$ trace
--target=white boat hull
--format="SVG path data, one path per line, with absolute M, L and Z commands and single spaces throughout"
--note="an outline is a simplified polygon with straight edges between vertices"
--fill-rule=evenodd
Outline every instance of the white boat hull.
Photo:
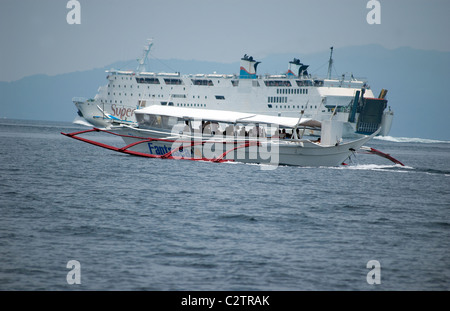
M 374 136 L 365 136 L 353 141 L 330 146 L 324 146 L 308 140 L 260 139 L 225 139 L 213 136 L 207 137 L 184 136 L 176 137 L 152 133 L 151 138 L 164 139 L 168 140 L 146 140 L 149 136 L 150 131 L 128 128 L 118 132 L 126 136 L 122 137 L 126 145 L 138 143 L 127 150 L 151 155 L 160 156 L 172 151 L 171 156 L 176 158 L 213 160 L 222 158 L 229 161 L 275 165 L 286 165 L 316 167 L 325 166 L 339 166 L 344 162 L 357 150 Z

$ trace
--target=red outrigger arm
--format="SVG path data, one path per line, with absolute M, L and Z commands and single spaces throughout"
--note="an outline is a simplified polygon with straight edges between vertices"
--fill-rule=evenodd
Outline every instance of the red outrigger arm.
M 231 149 L 226 151 L 222 155 L 217 158 L 211 161 L 218 162 L 222 162 L 226 160 L 222 159 L 230 152 L 241 148 L 246 148 L 252 146 L 260 146 L 260 143 L 255 141 L 253 142 L 248 142 Z
M 391 161 L 402 166 L 404 166 L 404 164 L 398 160 L 394 158 L 388 154 L 382 152 L 376 149 L 370 147 L 362 146 L 360 149 L 364 151 L 361 153 L 374 154 L 383 157 L 390 160 Z
M 212 159 L 201 157 L 203 158 L 198 158 L 173 156 L 172 154 L 182 148 L 190 147 L 198 145 L 202 145 L 206 143 L 206 141 L 178 141 L 176 142 L 184 144 L 162 155 L 149 154 L 130 150 L 128 149 L 132 147 L 146 142 L 159 141 L 174 143 L 175 140 L 152 138 L 146 138 L 135 136 L 125 135 L 119 134 L 109 131 L 96 128 L 91 128 L 93 129 L 70 133 L 65 133 L 61 132 L 62 135 L 94 145 L 100 147 L 114 151 L 137 156 L 152 158 L 194 160 L 216 162 L 221 162 L 234 161 L 232 160 L 225 160 L 224 157 L 230 152 L 234 150 L 251 146 L 259 146 L 260 142 L 251 142 L 245 143 L 227 151 L 218 157 Z M 140 139 L 140 140 L 127 145 L 121 148 L 120 148 L 77 136 L 81 134 L 88 133 L 90 132 L 103 132 L 122 137 L 127 137 Z M 227 144 L 227 141 L 222 143 Z

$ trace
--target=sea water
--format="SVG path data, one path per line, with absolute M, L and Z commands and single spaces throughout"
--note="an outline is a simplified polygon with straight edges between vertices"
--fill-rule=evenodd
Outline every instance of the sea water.
M 262 170 L 260 166 L 236 163 L 217 163 L 141 158 L 117 153 L 73 140 L 59 133 L 87 129 L 79 124 L 2 119 L 0 127 L 0 290 L 207 290 L 254 291 L 345 290 L 450 290 L 450 142 L 390 137 L 373 139 L 367 145 L 390 154 L 406 165 L 402 167 L 375 155 L 356 154 L 346 166 L 313 168 L 280 166 L 274 170 Z M 379 262 L 377 270 L 378 282 L 370 281 L 375 269 L 368 262 Z M 77 284 L 69 280 L 75 271 L 79 277 Z

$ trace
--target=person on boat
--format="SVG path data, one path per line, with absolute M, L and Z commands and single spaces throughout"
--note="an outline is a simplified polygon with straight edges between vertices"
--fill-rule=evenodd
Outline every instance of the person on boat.
M 187 119 L 185 122 L 185 127 L 184 125 L 183 132 L 187 133 L 190 132 L 191 132 L 191 128 L 190 127 L 189 122 Z
M 203 131 L 205 126 L 204 122 L 205 124 L 205 121 L 201 121 L 201 123 L 199 125 L 198 131 L 199 133 L 203 133 Z
M 238 125 L 235 125 L 234 128 L 234 132 L 235 136 L 239 136 L 240 128 L 242 128 Z
M 229 137 L 235 136 L 234 135 L 234 126 L 231 124 L 229 124 L 226 128 L 224 132 L 223 133 L 224 137 L 225 135 Z
M 219 124 L 216 122 L 212 122 L 210 126 L 211 126 L 211 133 L 214 135 L 220 135 L 221 133 L 221 132 L 219 128 Z
M 209 121 L 203 121 L 202 126 L 202 130 L 203 134 L 211 134 L 211 125 Z
M 240 130 L 238 134 L 239 136 L 243 137 L 247 136 L 246 129 L 245 131 L 245 126 L 242 126 L 240 129 Z
M 265 132 L 264 128 L 259 126 L 259 124 L 258 124 L 252 128 L 249 132 L 249 136 L 252 137 L 265 137 Z
M 287 139 L 291 139 L 292 135 L 293 134 L 291 134 L 285 131 L 287 130 L 283 129 L 284 135 L 285 133 L 285 138 Z
M 273 138 L 275 139 L 280 137 L 280 130 L 275 130 L 274 134 L 270 137 Z
M 257 138 L 258 137 L 266 137 L 266 135 L 265 128 L 261 126 L 258 125 L 260 124 L 256 125 Z

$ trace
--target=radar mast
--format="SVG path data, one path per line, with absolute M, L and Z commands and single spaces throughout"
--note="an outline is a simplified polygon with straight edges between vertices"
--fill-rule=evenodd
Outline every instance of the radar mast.
M 330 56 L 328 68 L 328 72 L 327 79 L 331 79 L 331 74 L 333 61 L 332 57 L 333 51 L 333 47 L 330 47 Z
M 147 44 L 144 48 L 143 54 L 142 58 L 138 59 L 138 62 L 139 64 L 137 68 L 137 72 L 143 72 L 147 70 L 146 66 L 147 64 L 147 58 L 151 48 L 153 44 L 153 40 L 151 39 L 147 39 Z

